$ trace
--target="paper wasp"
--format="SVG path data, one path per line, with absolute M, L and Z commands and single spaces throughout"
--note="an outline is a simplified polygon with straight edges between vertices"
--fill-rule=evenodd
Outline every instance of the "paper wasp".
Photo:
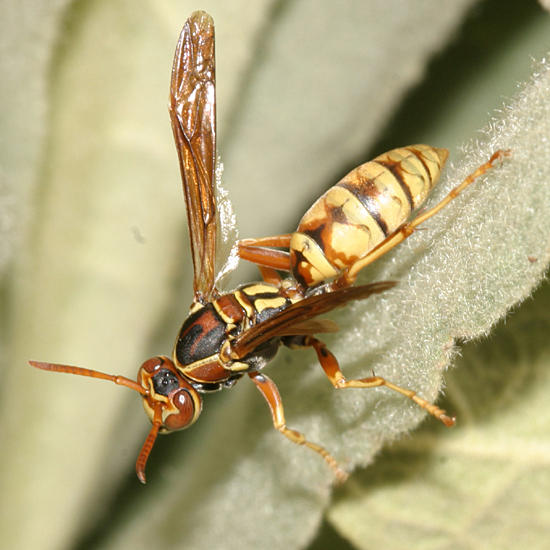
M 326 375 L 335 388 L 368 388 L 385 386 L 409 398 L 449 427 L 455 422 L 443 410 L 416 395 L 414 391 L 399 387 L 379 376 L 346 380 L 335 357 L 315 335 L 338 330 L 333 322 L 318 317 L 340 306 L 390 289 L 396 284 L 390 280 L 352 287 L 359 271 L 412 234 L 416 227 L 439 211 L 506 153 L 498 151 L 437 205 L 408 222 L 411 212 L 422 204 L 437 181 L 448 154 L 448 150 L 422 145 L 394 149 L 355 169 L 322 196 L 305 214 L 295 233 L 259 239 L 248 239 L 237 242 L 239 256 L 258 265 L 263 281 L 243 285 L 232 292 L 222 294 L 216 287 L 215 258 L 216 254 L 217 214 L 214 186 L 217 157 L 216 148 L 214 25 L 211 17 L 203 12 L 195 12 L 187 20 L 178 41 L 172 70 L 169 111 L 179 160 L 187 211 L 194 271 L 194 297 L 190 312 L 177 337 L 172 357 L 160 356 L 149 359 L 140 366 L 136 381 L 120 376 L 68 365 L 31 361 L 32 367 L 103 379 L 131 388 L 142 395 L 144 408 L 153 424 L 136 462 L 137 477 L 145 484 L 145 466 L 157 435 L 185 428 L 194 423 L 201 413 L 203 393 L 230 387 L 246 374 L 260 391 L 270 408 L 274 427 L 292 441 L 310 448 L 322 456 L 340 480 L 348 475 L 323 447 L 307 440 L 303 434 L 287 427 L 281 398 L 274 382 L 263 373 L 263 368 L 273 358 L 281 344 L 291 347 L 313 348 Z M 293 275 L 282 279 L 280 271 Z

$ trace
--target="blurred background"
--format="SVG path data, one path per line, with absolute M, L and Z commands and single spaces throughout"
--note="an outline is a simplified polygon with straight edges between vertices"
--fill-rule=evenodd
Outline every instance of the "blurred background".
M 335 397 L 317 369 L 296 369 L 315 362 L 310 355 L 282 352 L 272 372 L 286 400 L 288 421 L 336 451 L 356 472 L 345 486 L 335 489 L 325 466 L 273 433 L 264 403 L 245 385 L 209 398 L 202 420 L 191 431 L 159 440 L 148 465 L 148 485 L 142 488 L 134 476 L 134 462 L 149 426 L 135 396 L 113 385 L 36 371 L 27 365 L 28 358 L 74 364 L 133 377 L 145 357 L 169 352 L 191 300 L 191 264 L 180 180 L 167 110 L 168 88 L 173 52 L 182 25 L 192 10 L 205 9 L 216 23 L 218 148 L 224 167 L 223 181 L 238 221 L 227 226 L 226 254 L 233 238 L 290 232 L 312 201 L 355 166 L 393 147 L 419 142 L 447 147 L 458 166 L 464 144 L 481 137 L 480 130 L 538 72 L 550 46 L 550 19 L 536 0 L 347 0 L 336 3 L 295 0 L 232 1 L 144 0 L 4 0 L 0 8 L 1 117 L 0 130 L 0 357 L 2 373 L 0 429 L 0 532 L 6 549 L 173 548 L 306 548 L 313 549 L 434 548 L 545 548 L 550 515 L 547 498 L 550 489 L 548 421 L 550 291 L 546 281 L 484 340 L 466 342 L 446 377 L 445 409 L 459 412 L 459 425 L 450 432 L 432 422 L 387 446 L 422 417 L 407 407 L 390 429 L 394 400 L 378 409 L 375 394 L 366 406 L 357 394 Z M 520 300 L 543 275 L 550 248 L 541 237 L 540 252 L 530 259 L 532 275 L 514 301 Z M 436 364 L 418 383 L 435 396 L 442 379 Z M 227 288 L 258 277 L 250 266 L 242 266 L 226 280 Z M 530 170 L 546 187 L 549 145 Z M 372 328 L 384 305 L 365 312 L 364 323 Z M 381 276 L 401 265 L 397 252 L 380 269 Z M 477 332 L 449 332 L 467 339 L 490 327 L 480 322 Z M 359 327 L 349 355 L 365 338 Z

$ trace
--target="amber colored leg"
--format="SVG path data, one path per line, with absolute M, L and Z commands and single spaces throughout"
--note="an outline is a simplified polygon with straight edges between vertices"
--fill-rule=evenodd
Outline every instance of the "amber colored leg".
M 267 237 L 257 238 L 252 238 L 242 239 L 238 241 L 239 246 L 268 247 L 272 247 L 287 248 L 289 247 L 292 234 L 290 232 L 289 234 L 285 234 Z
M 291 234 L 287 234 L 277 236 L 254 239 L 245 239 L 238 241 L 238 256 L 243 259 L 259 265 L 282 271 L 290 271 L 290 259 L 288 251 L 270 249 L 264 247 L 270 247 L 289 248 L 290 242 Z
M 271 268 L 260 265 L 259 264 L 258 268 L 261 274 L 263 280 L 267 283 L 273 284 L 277 286 L 280 286 L 282 278 L 276 270 Z
M 435 405 L 420 397 L 414 391 L 400 387 L 378 376 L 374 376 L 361 379 L 346 380 L 340 369 L 338 362 L 334 355 L 327 349 L 324 343 L 312 337 L 307 337 L 304 342 L 306 346 L 311 346 L 315 349 L 320 363 L 326 375 L 335 388 L 369 388 L 385 386 L 409 398 L 422 408 L 438 419 L 449 428 L 455 424 L 455 418 L 448 417 L 444 411 Z
M 468 187 L 472 183 L 479 177 L 492 168 L 495 164 L 503 158 L 510 155 L 510 151 L 506 150 L 497 150 L 488 161 L 480 166 L 472 173 L 465 178 L 462 183 L 450 191 L 448 195 L 432 208 L 420 214 L 412 220 L 405 224 L 376 247 L 366 256 L 357 262 L 335 283 L 335 287 L 342 286 L 347 286 L 353 284 L 360 270 L 373 262 L 410 236 L 418 226 L 437 213 L 445 207 Z
M 320 454 L 331 468 L 340 482 L 346 481 L 348 473 L 341 469 L 332 455 L 325 449 L 321 446 L 307 440 L 303 434 L 286 426 L 282 401 L 277 387 L 273 381 L 264 374 L 257 372 L 250 372 L 249 376 L 262 394 L 269 406 L 272 416 L 273 423 L 275 428 L 293 442 L 299 445 L 303 445 Z

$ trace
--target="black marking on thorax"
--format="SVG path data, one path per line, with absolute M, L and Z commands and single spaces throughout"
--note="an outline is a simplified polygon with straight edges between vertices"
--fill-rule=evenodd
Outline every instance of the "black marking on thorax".
M 202 308 L 189 316 L 183 324 L 178 337 L 175 348 L 175 354 L 180 364 L 187 365 L 218 353 L 221 347 L 226 338 L 226 324 L 220 317 L 211 303 L 208 303 Z

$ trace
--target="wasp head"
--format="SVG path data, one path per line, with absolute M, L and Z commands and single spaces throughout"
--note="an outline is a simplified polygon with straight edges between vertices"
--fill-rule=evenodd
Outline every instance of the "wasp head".
M 174 364 L 168 357 L 158 356 L 144 361 L 139 370 L 137 380 L 144 390 L 143 397 L 143 406 L 152 423 L 160 422 L 159 431 L 163 433 L 184 429 L 194 423 L 200 414 L 202 407 L 202 399 L 199 394 L 189 382 L 179 373 Z

